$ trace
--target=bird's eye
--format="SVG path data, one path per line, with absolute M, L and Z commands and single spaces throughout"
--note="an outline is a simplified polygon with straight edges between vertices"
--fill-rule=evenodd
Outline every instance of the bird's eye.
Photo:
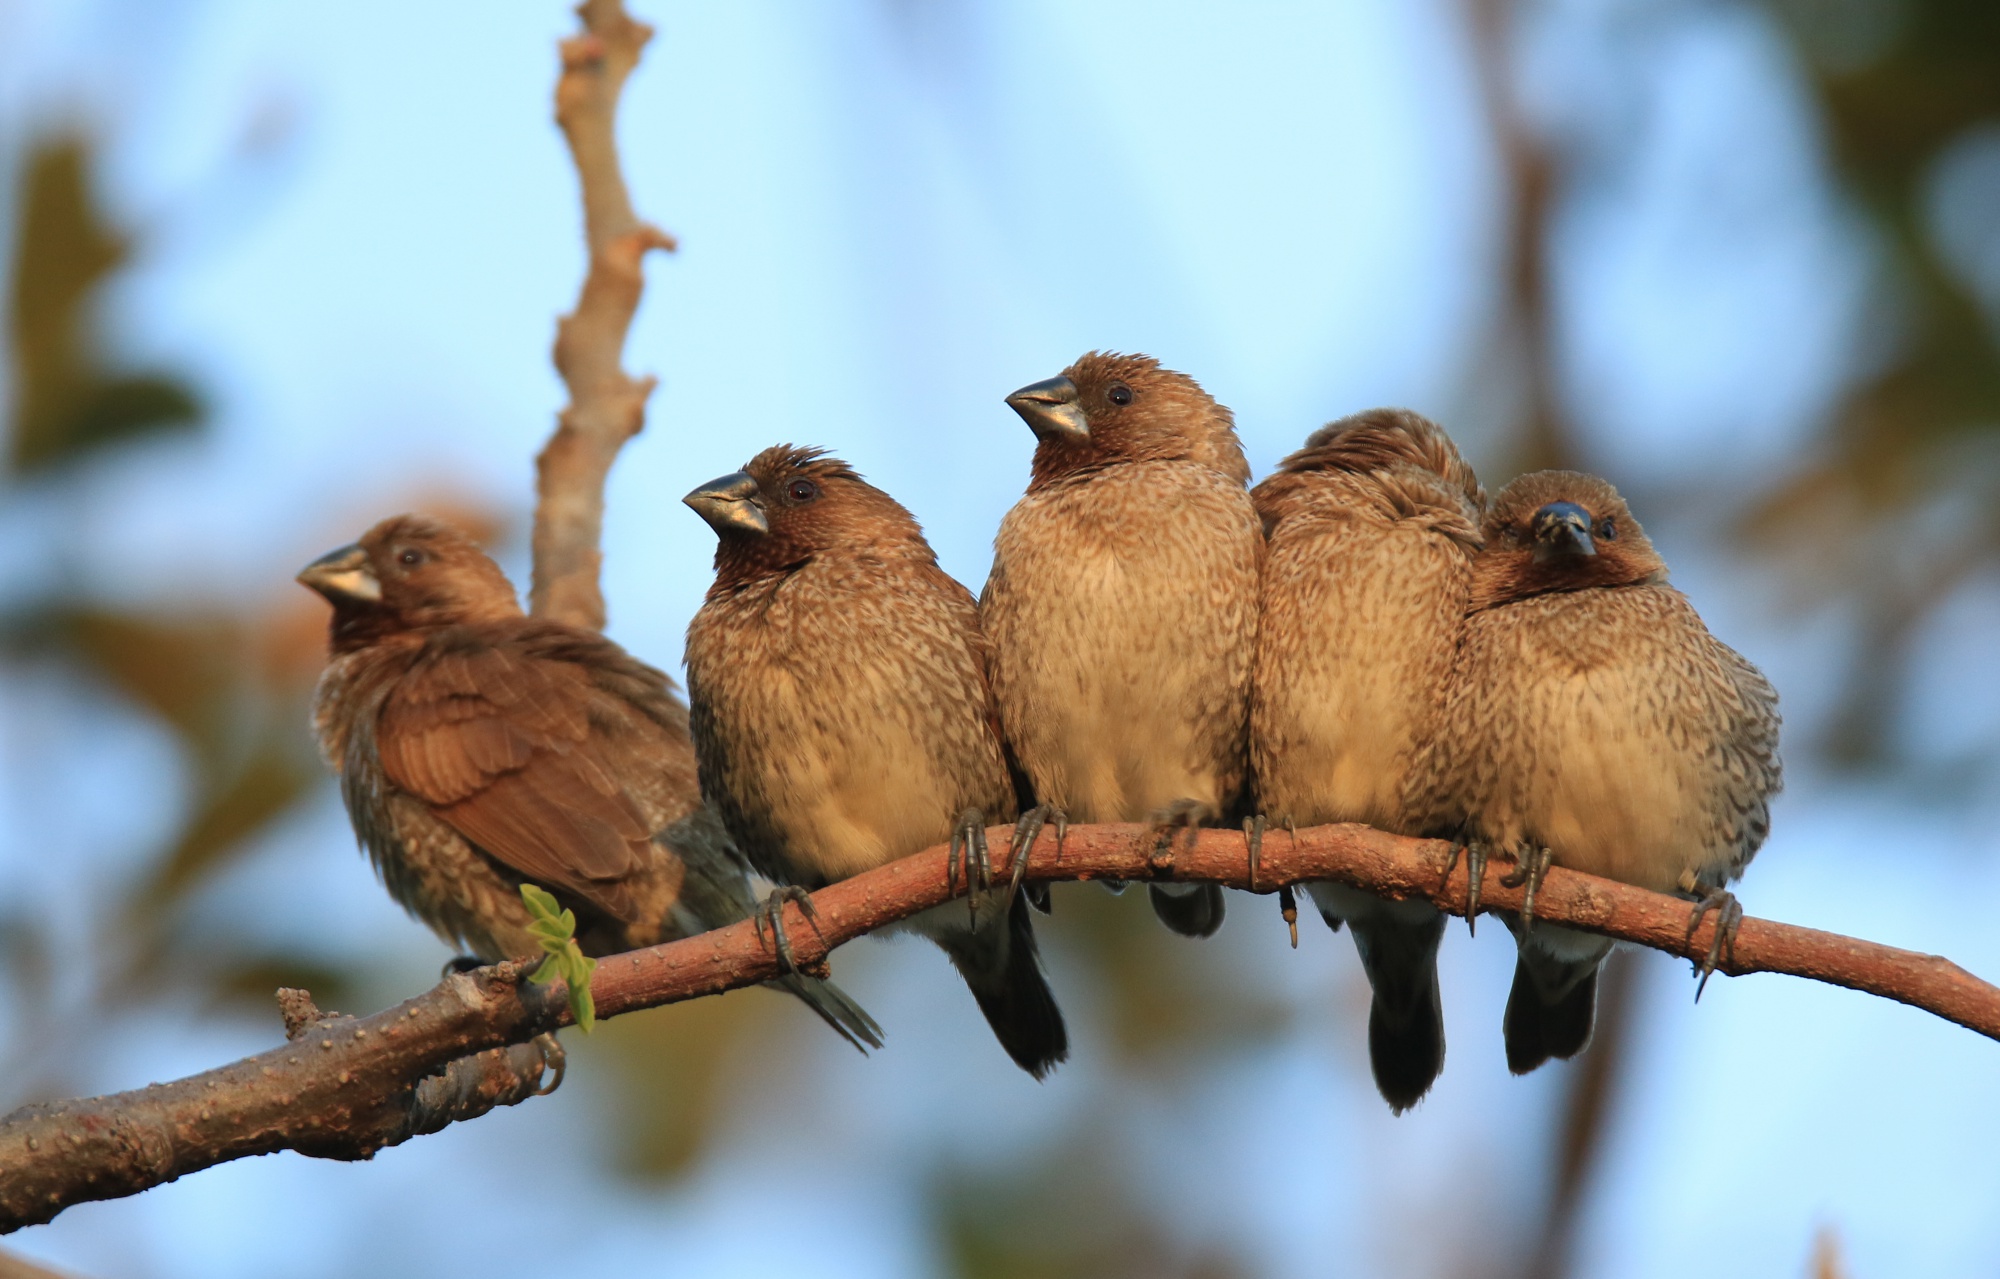
M 1599 525 L 1596 536 L 1603 540 L 1614 540 L 1617 536 L 1617 529 L 1614 518 L 1606 518 Z
M 1122 407 L 1131 403 L 1134 397 L 1130 388 L 1122 383 L 1113 383 L 1106 394 L 1112 404 Z
M 413 548 L 403 550 L 398 557 L 399 563 L 406 567 L 414 567 L 420 565 L 425 557 L 422 551 Z
M 819 487 L 812 480 L 801 478 L 792 480 L 788 487 L 789 497 L 795 502 L 804 503 L 815 499 L 819 494 Z

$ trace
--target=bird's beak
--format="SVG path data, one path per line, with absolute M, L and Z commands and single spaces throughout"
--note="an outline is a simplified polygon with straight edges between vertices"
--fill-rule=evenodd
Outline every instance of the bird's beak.
M 758 498 L 758 481 L 748 473 L 738 472 L 720 477 L 696 488 L 682 500 L 704 519 L 718 535 L 735 532 L 761 536 L 769 533 L 768 521 Z
M 1591 533 L 1591 517 L 1589 512 L 1576 504 L 1568 502 L 1555 502 L 1544 506 L 1535 513 L 1531 526 L 1536 542 L 1536 560 L 1541 561 L 1557 556 L 1590 557 L 1597 553 Z
M 1088 421 L 1078 401 L 1078 389 L 1068 377 L 1059 376 L 1023 387 L 1007 397 L 1006 403 L 1020 415 L 1040 440 L 1088 440 L 1090 432 Z
M 359 544 L 352 544 L 332 551 L 312 562 L 298 573 L 296 580 L 335 603 L 377 603 L 382 599 L 381 583 L 369 564 L 367 554 Z

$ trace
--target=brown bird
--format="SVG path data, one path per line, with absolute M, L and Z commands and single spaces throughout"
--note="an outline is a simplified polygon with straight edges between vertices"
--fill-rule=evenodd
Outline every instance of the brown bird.
M 993 682 L 1005 739 L 1039 806 L 1026 817 L 1017 843 L 1030 840 L 1043 817 L 1090 822 L 1153 821 L 1165 839 L 1171 825 L 1213 823 L 1237 814 L 1243 799 L 1249 694 L 1263 540 L 1231 414 L 1190 378 L 1144 357 L 1090 352 L 1057 377 L 1021 389 L 1007 399 L 1038 437 L 1029 487 L 999 527 L 992 570 L 980 601 L 981 620 L 994 649 Z M 1216 885 L 1152 884 L 1153 909 L 1174 930 L 1193 937 L 1212 934 L 1223 918 L 1223 896 Z
M 1756 667 L 1712 636 L 1685 597 L 1666 582 L 1666 567 L 1613 486 L 1594 476 L 1551 470 L 1520 477 L 1499 493 L 1485 520 L 1464 644 L 1424 782 L 1430 829 L 1512 857 L 1529 889 L 1527 919 L 1504 915 L 1520 951 L 1504 1024 L 1509 1069 L 1524 1074 L 1551 1057 L 1568 1058 L 1586 1046 L 1592 1029 L 1597 972 L 1612 943 L 1603 938 L 1532 921 L 1533 891 L 1548 863 L 1698 900 L 1689 931 L 1709 908 L 1724 912 L 1704 978 L 1741 913 L 1723 886 L 1738 878 L 1769 832 L 1769 802 L 1781 787 L 1777 695 Z
M 717 533 L 716 579 L 691 623 L 685 655 L 702 787 L 755 868 L 779 883 L 811 890 L 951 839 L 973 845 L 967 860 L 983 862 L 983 826 L 1015 818 L 1016 801 L 990 707 L 986 648 L 971 594 L 942 571 L 910 512 L 844 464 L 818 451 L 777 445 L 685 498 Z M 1002 1046 L 1017 1064 L 1039 1079 L 1068 1055 L 1065 1025 L 1040 966 L 1025 898 L 1002 888 L 973 893 L 971 906 L 949 902 L 900 925 L 938 943 L 968 985 Z
M 353 827 L 393 898 L 446 939 L 488 962 L 540 953 L 518 887 L 536 883 L 576 913 L 578 942 L 587 954 L 602 956 L 691 935 L 749 918 L 756 906 L 743 860 L 714 813 L 700 804 L 687 714 L 667 677 L 593 631 L 523 616 L 507 577 L 471 540 L 440 522 L 407 515 L 380 522 L 361 539 L 310 564 L 298 579 L 333 603 L 331 660 L 317 687 L 313 720 L 323 755 L 338 774 Z M 831 982 L 793 973 L 773 984 L 797 996 L 856 1046 L 880 1046 L 880 1031 L 869 1015 Z
M 1433 734 L 1466 614 L 1485 494 L 1442 428 L 1412 412 L 1381 408 L 1324 426 L 1251 492 L 1268 537 L 1251 705 L 1250 757 L 1262 814 L 1292 826 L 1354 821 L 1401 834 L 1419 834 L 1423 816 L 1410 810 L 1409 782 L 1419 750 Z M 1442 1068 L 1445 1042 L 1435 963 L 1445 917 L 1423 901 L 1391 902 L 1330 881 L 1306 886 L 1330 928 L 1348 923 L 1374 994 L 1368 1027 L 1371 1064 L 1380 1093 L 1398 1113 L 1419 1101 Z

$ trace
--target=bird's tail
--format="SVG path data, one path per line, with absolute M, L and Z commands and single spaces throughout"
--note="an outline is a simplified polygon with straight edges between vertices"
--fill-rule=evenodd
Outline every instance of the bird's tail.
M 1432 911 L 1429 917 L 1413 921 L 1372 913 L 1350 919 L 1350 929 L 1373 992 L 1368 1033 L 1371 1067 L 1379 1092 L 1397 1114 L 1409 1109 L 1426 1094 L 1443 1068 L 1446 1046 L 1437 970 L 1437 953 L 1446 922 L 1442 913 Z
M 1521 945 L 1503 1024 L 1508 1069 L 1517 1075 L 1529 1073 L 1550 1059 L 1569 1059 L 1588 1046 L 1593 1031 L 1599 970 L 1611 946 L 1606 941 L 1546 925 L 1537 925 L 1533 933 L 1523 934 L 1510 919 Z M 1569 940 L 1588 941 L 1584 946 L 1568 945 Z
M 868 1049 L 883 1047 L 881 1028 L 865 1010 L 832 981 L 799 973 L 791 973 L 772 980 L 768 985 L 794 995 L 858 1050 L 865 1054 Z
M 1221 925 L 1225 911 L 1223 892 L 1219 885 L 1204 883 L 1167 885 L 1149 884 L 1149 897 L 1156 916 L 1174 933 L 1193 938 L 1205 938 L 1215 933 Z
M 1025 897 L 1016 894 L 1004 920 L 988 920 L 977 929 L 961 928 L 931 932 L 972 992 L 1000 1044 L 1017 1065 L 1040 1080 L 1068 1056 L 1069 1047 L 1064 1019 L 1043 973 Z M 947 903 L 946 910 L 963 909 L 955 903 Z

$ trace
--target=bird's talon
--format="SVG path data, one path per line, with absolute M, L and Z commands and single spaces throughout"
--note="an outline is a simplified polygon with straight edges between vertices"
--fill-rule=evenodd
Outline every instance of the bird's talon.
M 1244 819 L 1243 828 L 1246 841 L 1246 850 L 1249 890 L 1255 893 L 1261 867 L 1261 847 L 1266 824 L 1265 818 L 1261 813 Z
M 1530 847 L 1518 859 L 1516 869 L 1500 881 L 1506 887 L 1525 887 L 1521 916 L 1523 932 L 1532 930 L 1535 901 L 1540 887 L 1552 860 L 1552 849 L 1544 847 Z
M 762 947 L 764 926 L 767 921 L 772 933 L 776 952 L 784 972 L 796 974 L 801 971 L 782 919 L 785 901 L 796 904 L 816 934 L 824 941 L 816 922 L 817 914 L 809 893 L 797 886 L 780 886 L 772 891 L 752 916 L 754 928 Z
M 1743 916 L 1740 904 L 1732 893 L 1718 887 L 1693 905 L 1685 937 L 1691 941 L 1705 915 L 1712 909 L 1718 912 L 1715 931 L 1706 955 L 1694 964 L 1699 980 L 1695 997 L 1699 1001 L 1709 979 L 1718 968 L 1725 954 L 1731 963 L 1735 961 L 1734 941 Z
M 1464 847 L 1468 874 L 1468 892 L 1466 918 L 1469 936 L 1476 936 L 1476 918 L 1479 912 L 1485 871 L 1487 862 L 1487 854 L 1484 844 L 1477 841 L 1468 841 Z
M 1279 886 L 1278 899 L 1281 911 L 1281 915 L 1289 930 L 1291 948 L 1296 950 L 1298 946 L 1298 930 L 1297 925 L 1298 913 L 1295 894 L 1290 884 Z
M 545 1032 L 531 1041 L 541 1049 L 545 1067 L 552 1074 L 546 1083 L 538 1083 L 532 1095 L 543 1096 L 552 1094 L 562 1085 L 566 1072 L 566 1052 L 553 1032 Z

